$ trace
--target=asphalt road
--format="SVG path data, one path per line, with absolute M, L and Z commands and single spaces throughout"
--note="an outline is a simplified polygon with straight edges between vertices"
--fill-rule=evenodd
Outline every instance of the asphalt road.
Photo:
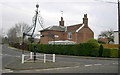
M 10 63 L 21 59 L 21 54 L 23 53 L 19 50 L 15 50 L 10 48 L 9 49 L 7 45 L 3 45 L 2 48 L 2 55 L 1 54 L 0 57 L 2 56 L 2 64 L 3 73 L 118 73 L 118 60 L 106 60 L 90 59 L 85 59 L 78 57 L 62 56 L 56 56 L 56 61 L 59 61 L 57 60 L 61 61 L 74 62 L 78 63 L 79 64 L 78 65 L 71 67 L 55 68 L 46 69 L 30 70 L 15 70 L 5 69 L 5 66 Z M 80 62 L 81 65 L 79 65 Z

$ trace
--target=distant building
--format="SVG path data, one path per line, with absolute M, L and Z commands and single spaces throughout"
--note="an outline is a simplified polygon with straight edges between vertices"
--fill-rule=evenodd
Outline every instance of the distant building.
M 43 35 L 45 36 L 40 38 L 40 43 L 43 44 L 47 44 L 51 42 L 49 41 L 58 41 L 56 42 L 61 41 L 62 41 L 62 42 L 67 40 L 73 42 L 75 42 L 77 44 L 84 43 L 88 41 L 88 39 L 93 38 L 94 38 L 94 32 L 90 29 L 88 25 L 88 21 L 87 14 L 84 14 L 83 23 L 81 24 L 77 24 L 69 26 L 64 26 L 64 22 L 63 17 L 61 17 L 61 21 L 59 21 L 59 26 L 51 26 L 45 29 L 41 30 L 40 31 L 41 35 Z
M 106 38 L 98 38 L 98 42 L 100 43 L 104 43 L 107 44 L 108 43 L 108 39 Z
M 119 44 L 119 40 L 118 42 L 119 39 L 118 36 L 118 31 L 114 31 L 114 44 Z

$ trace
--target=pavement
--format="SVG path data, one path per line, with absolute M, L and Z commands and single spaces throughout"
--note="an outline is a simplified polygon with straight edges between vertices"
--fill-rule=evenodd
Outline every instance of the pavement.
M 45 62 L 47 63 L 39 62 L 34 62 L 36 63 L 32 62 L 33 63 L 29 62 L 26 62 L 22 64 L 20 60 L 9 64 L 5 66 L 6 69 L 17 70 L 29 70 L 42 69 L 46 69 L 50 68 L 48 69 L 53 68 L 59 68 L 68 67 L 72 67 L 79 64 L 76 64 L 78 63 L 72 62 L 58 61 L 53 63 L 54 62 Z M 17 65 L 17 66 L 16 67 L 16 65 Z

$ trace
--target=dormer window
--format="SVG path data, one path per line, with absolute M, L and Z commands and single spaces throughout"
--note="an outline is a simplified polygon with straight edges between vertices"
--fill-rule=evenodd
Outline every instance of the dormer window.
M 68 39 L 72 39 L 72 33 L 70 31 L 68 34 Z

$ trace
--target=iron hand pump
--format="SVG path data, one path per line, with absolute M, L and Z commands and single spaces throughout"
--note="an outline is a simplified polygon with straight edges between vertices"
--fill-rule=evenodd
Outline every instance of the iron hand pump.
M 22 48 L 23 46 L 22 50 L 23 48 L 22 54 L 24 54 L 24 40 L 25 36 L 30 36 L 31 38 L 31 50 L 32 48 L 33 37 L 33 33 L 34 34 L 37 22 L 38 15 L 38 11 L 39 5 L 37 3 L 36 8 L 37 8 L 35 18 L 33 25 L 33 26 L 29 31 L 28 29 L 27 33 L 24 32 L 23 35 L 23 41 L 22 46 L 23 44 Z M 34 53 L 34 63 L 36 59 L 36 48 L 35 46 Z M 26 34 L 32 29 L 33 28 L 32 34 L 30 35 L 31 34 Z

